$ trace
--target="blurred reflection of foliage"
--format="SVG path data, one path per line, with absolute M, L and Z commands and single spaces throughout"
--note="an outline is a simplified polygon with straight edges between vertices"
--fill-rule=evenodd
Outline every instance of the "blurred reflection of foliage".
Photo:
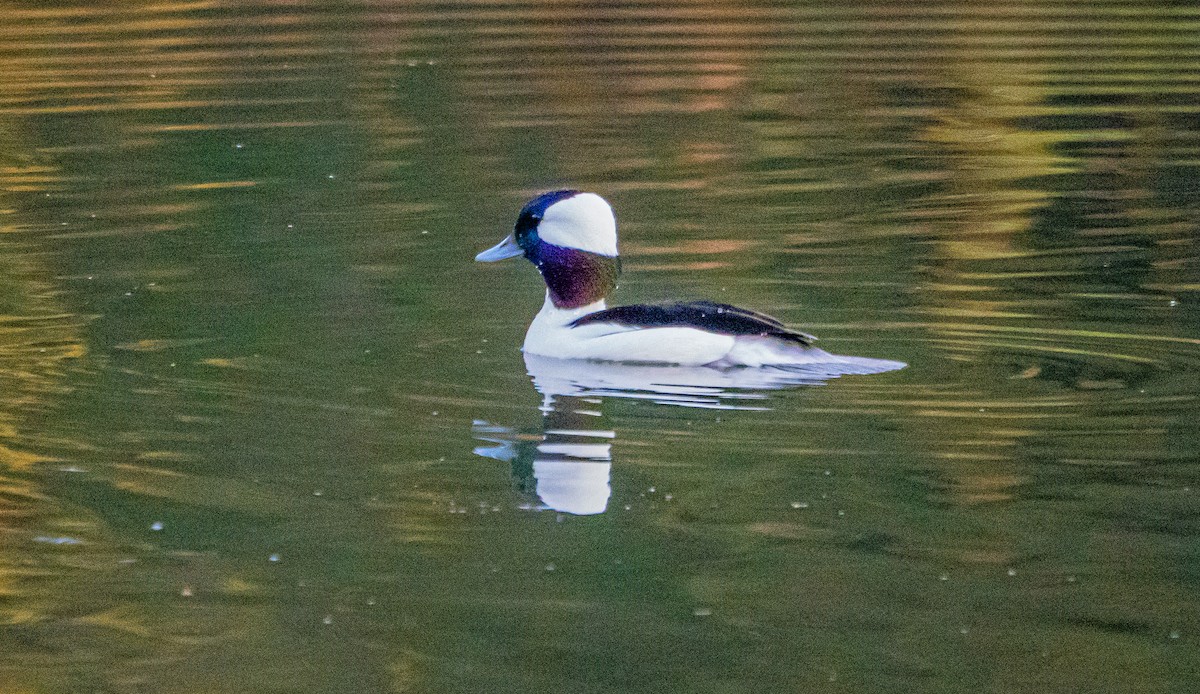
M 0 395 L 0 652 L 15 650 L 6 635 L 21 641 L 30 637 L 29 626 L 46 618 L 56 599 L 45 587 L 58 581 L 53 567 L 79 543 L 79 537 L 96 531 L 94 524 L 67 512 L 40 484 L 33 466 L 51 459 L 48 435 L 40 427 L 71 389 L 66 379 L 75 362 L 86 354 L 81 335 L 82 319 L 67 312 L 59 302 L 53 269 L 46 264 L 46 253 L 37 238 L 48 229 L 17 208 L 16 195 L 54 191 L 58 173 L 55 167 L 29 154 L 28 135 L 20 123 L 0 123 Z M 0 666 L 0 690 L 25 691 L 21 678 L 11 680 Z M 55 551 L 38 551 L 39 544 Z
M 45 265 L 45 253 L 37 244 L 37 235 L 46 230 L 10 206 L 13 191 L 42 191 L 51 189 L 56 172 L 53 168 L 16 153 L 26 151 L 12 131 L 0 129 L 0 390 L 4 395 L 0 405 L 0 471 L 18 475 L 28 472 L 33 464 L 44 458 L 35 452 L 37 441 L 28 439 L 30 424 L 39 421 L 67 391 L 63 382 L 68 368 L 86 352 L 80 336 L 81 318 L 66 313 L 58 302 L 53 270 Z M 38 496 L 15 477 L 3 477 L 9 500 L 16 489 L 24 489 L 31 498 Z

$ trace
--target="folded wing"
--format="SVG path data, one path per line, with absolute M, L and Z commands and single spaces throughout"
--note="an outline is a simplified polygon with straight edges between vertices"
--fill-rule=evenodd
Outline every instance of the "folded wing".
M 571 327 L 600 323 L 611 323 L 638 328 L 689 327 L 716 333 L 737 336 L 757 336 L 770 337 L 807 346 L 817 339 L 811 335 L 788 328 L 776 319 L 768 315 L 730 305 L 707 301 L 688 302 L 657 305 L 636 304 L 616 307 L 595 312 L 581 317 L 570 323 Z

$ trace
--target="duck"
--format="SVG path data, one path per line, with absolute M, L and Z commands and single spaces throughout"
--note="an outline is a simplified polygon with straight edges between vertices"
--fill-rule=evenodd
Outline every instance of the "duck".
M 539 270 L 546 286 L 544 303 L 526 331 L 523 352 L 553 359 L 719 368 L 791 367 L 834 362 L 846 363 L 848 372 L 864 373 L 902 368 L 904 363 L 839 356 L 814 347 L 814 335 L 788 327 L 773 316 L 708 299 L 658 304 L 636 304 L 607 307 L 607 297 L 616 287 L 621 270 L 616 219 L 610 203 L 595 193 L 569 189 L 542 193 L 523 205 L 512 232 L 498 244 L 477 254 L 474 260 L 487 263 L 523 256 Z

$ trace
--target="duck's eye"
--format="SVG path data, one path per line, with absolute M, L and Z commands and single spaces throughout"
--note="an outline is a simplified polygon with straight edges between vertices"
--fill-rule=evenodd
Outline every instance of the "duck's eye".
M 514 229 L 517 242 L 524 246 L 532 237 L 536 236 L 536 229 L 541 220 L 540 216 L 529 213 L 519 217 Z

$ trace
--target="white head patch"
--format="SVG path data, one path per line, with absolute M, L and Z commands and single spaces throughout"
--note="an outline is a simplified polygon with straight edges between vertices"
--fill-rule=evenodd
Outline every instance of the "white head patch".
M 549 205 L 536 229 L 538 236 L 542 241 L 558 246 L 577 249 L 611 257 L 618 256 L 616 222 L 612 209 L 604 199 L 594 193 L 582 193 Z

